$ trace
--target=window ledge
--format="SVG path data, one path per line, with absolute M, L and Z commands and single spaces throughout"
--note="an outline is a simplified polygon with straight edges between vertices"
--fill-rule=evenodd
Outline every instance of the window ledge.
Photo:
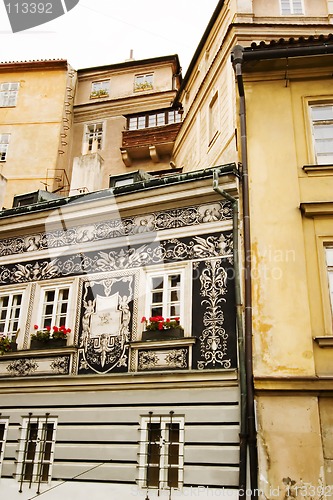
M 195 343 L 197 339 L 196 337 L 183 337 L 178 339 L 156 340 L 157 341 L 149 340 L 144 340 L 134 341 L 130 342 L 130 347 L 134 349 L 141 348 L 143 347 L 151 349 L 163 347 L 174 347 L 178 345 L 190 345 Z
M 314 341 L 322 348 L 333 347 L 333 336 L 328 336 L 318 336 L 313 338 Z
M 327 164 L 325 165 L 304 165 L 302 168 L 304 172 L 308 174 L 308 176 L 328 176 L 333 175 L 333 164 Z
M 300 204 L 300 208 L 305 217 L 312 217 L 324 215 L 328 215 L 332 216 L 333 214 L 333 202 L 305 202 L 307 203 L 302 203 Z

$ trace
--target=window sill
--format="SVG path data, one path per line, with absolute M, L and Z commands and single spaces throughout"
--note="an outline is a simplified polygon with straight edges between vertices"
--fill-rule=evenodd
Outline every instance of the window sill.
M 303 171 L 309 175 L 307 176 L 329 176 L 333 175 L 333 165 L 331 164 L 327 164 L 323 165 L 306 165 L 302 167 Z
M 328 335 L 326 336 L 318 336 L 313 338 L 313 340 L 317 343 L 320 348 L 325 348 L 329 347 L 333 348 L 333 336 L 328 336 Z

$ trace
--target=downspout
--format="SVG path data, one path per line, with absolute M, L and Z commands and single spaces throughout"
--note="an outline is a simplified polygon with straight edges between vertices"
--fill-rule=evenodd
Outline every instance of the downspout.
M 244 499 L 244 493 L 246 489 L 247 451 L 247 405 L 246 382 L 245 357 L 244 344 L 243 317 L 241 297 L 240 280 L 239 255 L 239 235 L 238 237 L 239 213 L 238 200 L 219 187 L 218 178 L 218 170 L 213 171 L 213 189 L 223 197 L 232 203 L 233 217 L 233 252 L 234 272 L 235 292 L 236 314 L 237 337 L 238 345 L 239 368 L 240 390 L 240 449 L 239 472 L 239 497 Z
M 246 118 L 245 96 L 242 69 L 244 47 L 236 45 L 232 52 L 232 62 L 237 82 L 240 101 L 240 108 L 239 112 L 240 118 L 241 147 L 242 179 L 243 211 L 244 251 L 244 304 L 245 308 L 244 312 L 245 318 L 245 353 L 246 375 L 247 397 L 247 418 L 250 474 L 251 498 L 258 498 L 258 458 L 256 432 L 255 409 L 253 371 L 252 323 L 252 288 L 251 265 L 250 213 L 249 204 L 249 187 L 248 168 L 247 145 Z

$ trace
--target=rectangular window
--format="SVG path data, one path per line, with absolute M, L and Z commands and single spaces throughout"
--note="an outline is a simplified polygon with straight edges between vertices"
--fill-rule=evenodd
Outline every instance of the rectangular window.
M 6 419 L 0 419 L 0 472 L 3 461 L 5 446 L 7 432 L 8 424 L 8 420 Z
M 324 105 L 315 105 L 310 107 L 311 115 L 313 140 L 316 163 L 320 165 L 325 164 L 333 164 L 333 104 L 326 104 Z
M 17 82 L 13 83 L 4 83 L 0 84 L 0 107 L 14 107 L 16 106 L 17 98 L 19 88 L 19 84 L 20 83 Z
M 148 277 L 148 287 L 149 287 L 147 295 L 149 303 L 148 304 L 147 317 L 160 316 L 171 319 L 180 318 L 180 323 L 182 323 L 184 300 L 184 278 L 182 272 L 169 272 L 167 273 L 154 273 Z
M 331 248 L 326 248 L 326 260 L 328 273 L 329 289 L 330 295 L 330 299 L 332 314 L 333 316 L 333 247 Z
M 92 83 L 90 97 L 93 98 L 103 97 L 107 97 L 109 96 L 110 88 L 110 80 L 105 80 L 101 81 L 97 81 Z
M 21 309 L 22 305 L 23 297 L 23 292 L 13 291 L 15 292 L 2 294 L 0 296 L 0 333 L 8 337 L 10 341 L 15 341 L 17 333 L 19 329 Z
M 67 326 L 66 323 L 68 319 L 69 306 L 70 292 L 70 287 L 68 286 L 63 287 L 59 286 L 54 288 L 47 289 L 43 291 L 42 302 L 42 309 L 41 318 L 39 324 L 40 328 L 43 328 L 55 326 Z
M 7 157 L 9 142 L 10 138 L 10 134 L 0 134 L 0 161 L 6 161 Z
M 103 123 L 94 123 L 96 124 L 92 124 L 86 125 L 86 129 L 85 138 L 86 148 L 87 152 L 95 152 L 102 149 L 103 131 Z
M 137 91 L 149 90 L 153 89 L 153 73 L 150 73 L 146 74 L 135 75 L 134 86 L 134 90 Z
M 51 479 L 51 468 L 53 460 L 55 441 L 56 420 L 47 416 L 43 417 L 31 417 L 24 419 L 19 449 L 18 469 L 19 479 L 22 482 L 26 481 L 33 482 L 49 482 Z
M 181 114 L 177 111 L 162 111 L 157 113 L 144 115 L 133 117 L 128 118 L 128 130 L 134 130 L 162 126 L 175 123 L 181 123 Z
M 140 486 L 147 488 L 169 489 L 170 488 L 181 488 L 183 481 L 183 477 L 184 461 L 183 457 L 184 439 L 184 418 L 174 416 L 172 411 L 169 416 L 155 416 L 151 415 L 142 418 L 141 423 L 141 433 L 139 457 L 139 480 Z
M 280 0 L 281 14 L 284 15 L 290 15 L 288 14 L 296 15 L 300 15 L 304 14 L 302 0 Z

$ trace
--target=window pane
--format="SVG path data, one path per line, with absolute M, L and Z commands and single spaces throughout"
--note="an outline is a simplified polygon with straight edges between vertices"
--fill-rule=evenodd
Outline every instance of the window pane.
M 153 277 L 152 280 L 152 286 L 153 290 L 159 289 L 163 288 L 163 277 Z

